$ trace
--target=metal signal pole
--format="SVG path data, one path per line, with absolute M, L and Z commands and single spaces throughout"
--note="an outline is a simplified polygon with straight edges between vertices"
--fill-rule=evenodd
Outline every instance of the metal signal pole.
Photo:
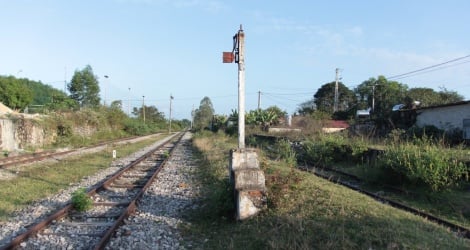
M 238 128 L 239 136 L 238 141 L 239 149 L 245 149 L 245 68 L 244 45 L 245 37 L 241 24 L 240 28 L 237 34 L 236 33 L 238 44 L 238 72 L 239 94 L 239 99 L 238 108 L 239 112 L 238 123 Z
M 170 106 L 169 121 L 169 134 L 171 134 L 171 130 L 172 116 L 172 101 L 174 98 L 171 94 L 170 96 Z
M 233 40 L 233 48 L 232 52 L 223 52 L 223 63 L 238 63 L 238 149 L 245 149 L 245 69 L 244 46 L 245 37 L 241 24 L 239 31 L 234 35 Z
M 334 112 L 338 111 L 338 88 L 339 72 L 339 68 L 336 68 L 335 86 L 334 99 Z

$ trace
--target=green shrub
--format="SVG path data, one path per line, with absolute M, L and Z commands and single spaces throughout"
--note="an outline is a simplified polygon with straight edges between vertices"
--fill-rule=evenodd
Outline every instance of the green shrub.
M 348 138 L 341 134 L 325 134 L 327 135 L 320 136 L 314 141 L 305 141 L 302 148 L 304 160 L 312 164 L 327 165 L 337 162 L 347 161 L 356 162 L 362 161 L 364 153 L 368 150 L 367 144 L 365 141 L 358 139 L 354 139 Z
M 285 160 L 285 161 L 289 166 L 293 167 L 296 165 L 297 161 L 297 155 L 295 151 L 292 147 L 290 142 L 289 141 L 285 139 L 280 139 L 282 140 L 277 141 L 275 145 L 276 153 L 279 157 L 281 159 Z
M 87 195 L 86 190 L 85 188 L 81 188 L 72 193 L 72 204 L 75 209 L 79 211 L 85 211 L 90 209 L 93 205 L 93 200 Z
M 383 154 L 379 155 L 377 162 L 378 166 L 384 168 L 388 168 L 403 176 L 412 183 L 423 183 L 435 191 L 442 190 L 457 184 L 463 177 L 468 179 L 468 171 L 464 162 L 457 160 L 455 150 L 450 150 L 434 143 L 426 136 L 421 139 L 417 139 L 412 143 L 390 144 Z
M 129 134 L 132 135 L 145 135 L 149 133 L 150 131 L 150 129 L 147 124 L 143 123 L 143 121 L 135 119 L 128 119 L 124 124 L 124 131 Z

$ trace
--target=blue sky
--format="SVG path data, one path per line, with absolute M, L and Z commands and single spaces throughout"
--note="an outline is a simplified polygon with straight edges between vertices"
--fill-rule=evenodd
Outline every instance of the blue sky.
M 197 108 L 201 99 L 207 95 L 212 101 L 217 114 L 228 114 L 237 107 L 237 64 L 222 64 L 222 52 L 232 50 L 232 37 L 242 23 L 246 37 L 246 109 L 257 109 L 258 91 L 261 91 L 261 108 L 275 105 L 292 114 L 300 103 L 310 99 L 320 86 L 335 80 L 335 69 L 340 68 L 342 82 L 351 89 L 371 77 L 397 75 L 469 55 L 470 35 L 468 25 L 470 21 L 470 1 L 401 0 L 393 1 L 310 1 L 280 1 L 244 0 L 240 1 L 192 0 L 0 0 L 0 27 L 2 34 L 0 41 L 0 75 L 13 75 L 43 82 L 60 89 L 64 89 L 64 80 L 69 81 L 75 71 L 90 65 L 99 79 L 102 98 L 106 97 L 107 102 L 122 100 L 126 111 L 130 99 L 131 106 L 140 106 L 145 95 L 145 105 L 154 105 L 168 117 L 170 95 L 174 95 L 172 116 L 178 119 L 189 118 L 193 107 Z M 470 100 L 470 57 L 438 70 L 397 80 L 411 87 L 430 87 L 438 90 L 442 87 L 456 91 Z

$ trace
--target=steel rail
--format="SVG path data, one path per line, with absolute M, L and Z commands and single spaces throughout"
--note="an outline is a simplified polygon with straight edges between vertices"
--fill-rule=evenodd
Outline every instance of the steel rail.
M 16 165 L 21 165 L 35 162 L 40 161 L 57 156 L 66 155 L 70 153 L 76 152 L 79 150 L 85 150 L 110 144 L 127 141 L 134 139 L 139 137 L 133 136 L 129 137 L 102 142 L 94 145 L 60 152 L 54 152 L 52 151 L 35 153 L 31 154 L 8 157 L 0 159 L 0 169 L 5 169 L 8 167 Z
M 14 249 L 27 239 L 45 228 L 53 222 L 66 216 L 73 208 L 72 204 L 68 202 L 65 206 L 43 220 L 33 225 L 27 229 L 27 231 L 20 234 L 10 241 L 10 243 L 0 248 L 0 250 L 7 250 Z M 93 249 L 103 249 L 115 230 L 122 224 L 123 220 L 133 213 L 135 213 L 137 200 L 140 199 L 145 191 L 151 184 L 168 159 L 168 157 L 159 164 L 158 168 L 152 175 L 145 185 L 138 193 L 136 197 L 130 202 L 128 206 L 119 217 L 112 227 L 104 233 L 99 243 Z M 96 194 L 101 190 L 105 189 L 116 179 L 130 169 L 142 162 L 146 159 L 169 143 L 176 137 L 178 137 L 174 147 L 170 151 L 170 155 L 183 136 L 185 132 L 180 132 L 168 138 L 158 146 L 143 155 L 130 163 L 125 167 L 106 180 L 98 184 L 99 185 L 86 193 L 90 196 Z
M 456 224 L 428 213 L 406 205 L 402 203 L 392 200 L 376 194 L 344 181 L 342 181 L 338 178 L 334 179 L 332 175 L 327 175 L 314 171 L 310 171 L 306 169 L 302 169 L 303 171 L 307 171 L 312 173 L 317 176 L 329 181 L 346 187 L 356 191 L 364 194 L 380 202 L 399 209 L 406 211 L 424 218 L 443 226 L 447 227 L 461 236 L 470 239 L 470 229 Z M 348 173 L 344 173 L 346 176 L 354 178 L 357 180 L 360 180 L 360 178 L 356 176 L 352 175 Z M 340 173 L 342 172 L 338 170 L 334 170 L 334 172 Z

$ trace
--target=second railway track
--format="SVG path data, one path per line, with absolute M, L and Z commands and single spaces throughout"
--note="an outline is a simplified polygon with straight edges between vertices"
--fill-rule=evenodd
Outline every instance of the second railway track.
M 135 211 L 137 202 L 165 164 L 175 145 L 181 138 L 183 134 L 180 133 L 153 150 L 145 154 L 125 167 L 110 178 L 91 189 L 88 193 L 92 196 L 94 204 L 91 210 L 84 212 L 76 212 L 69 204 L 40 222 L 29 226 L 27 231 L 18 235 L 0 249 L 12 249 L 19 247 L 26 249 L 53 249 L 67 244 L 67 249 L 103 249 L 115 231 L 122 223 L 124 219 Z

